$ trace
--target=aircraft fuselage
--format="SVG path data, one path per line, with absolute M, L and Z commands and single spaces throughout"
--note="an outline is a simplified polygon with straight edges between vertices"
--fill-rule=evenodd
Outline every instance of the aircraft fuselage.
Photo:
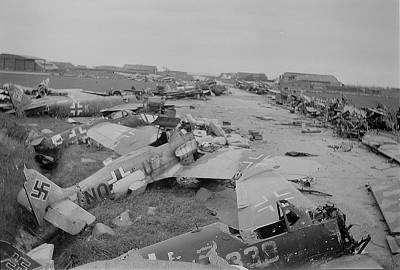
M 338 226 L 336 219 L 331 219 L 293 231 L 287 231 L 272 237 L 249 243 L 234 235 L 227 230 L 227 226 L 221 223 L 215 223 L 204 227 L 197 231 L 190 232 L 164 241 L 138 250 L 138 251 L 145 259 L 193 262 L 204 264 L 208 264 L 213 256 L 217 255 L 225 260 L 230 264 L 243 266 L 249 269 L 255 268 L 266 269 L 286 268 L 303 264 L 315 258 L 316 259 L 328 255 L 332 255 L 343 250 L 343 246 Z
M 42 108 L 25 112 L 27 116 L 33 116 L 43 114 L 48 114 L 49 116 L 66 117 L 86 117 L 100 115 L 100 111 L 117 105 L 124 104 L 131 102 L 135 102 L 136 98 L 133 96 L 128 97 L 124 96 L 108 96 L 110 97 L 94 96 L 94 97 L 87 94 L 80 96 L 75 97 L 67 96 L 50 96 L 39 99 L 34 100 L 34 105 L 38 104 L 43 105 L 44 109 Z

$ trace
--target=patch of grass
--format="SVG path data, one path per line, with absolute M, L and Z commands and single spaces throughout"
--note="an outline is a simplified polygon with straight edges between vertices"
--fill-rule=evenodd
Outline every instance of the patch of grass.
M 113 152 L 109 150 L 103 148 L 99 149 L 93 146 L 88 148 L 86 145 L 71 145 L 62 149 L 61 148 L 60 158 L 58 161 L 57 167 L 52 171 L 44 172 L 44 175 L 56 184 L 63 188 L 68 187 L 77 183 L 96 172 L 104 166 L 102 161 L 113 154 Z M 93 160 L 95 162 L 82 162 L 82 158 L 88 158 Z
M 32 216 L 26 214 L 16 201 L 17 195 L 24 182 L 23 169 L 25 163 L 27 167 L 38 169 L 33 160 L 34 153 L 32 148 L 27 148 L 24 144 L 27 134 L 27 130 L 13 121 L 13 117 L 6 115 L 0 114 L 0 195 L 0 239 L 12 242 L 20 224 L 33 224 L 34 221 Z
M 208 214 L 208 210 L 205 207 L 194 200 L 195 191 L 193 190 L 181 187 L 166 180 L 166 183 L 155 183 L 149 186 L 144 193 L 136 196 L 130 196 L 116 200 L 108 200 L 104 201 L 95 208 L 89 211 L 96 216 L 96 222 L 101 222 L 113 228 L 116 233 L 115 236 L 102 237 L 98 239 L 90 237 L 91 230 L 89 229 L 76 237 L 71 236 L 67 236 L 60 249 L 64 251 L 54 256 L 56 268 L 65 266 L 71 255 L 75 256 L 77 264 L 83 264 L 99 260 L 112 259 L 132 249 L 138 249 L 167 239 L 192 230 L 195 228 L 195 224 L 202 226 L 218 221 L 216 218 Z M 115 226 L 111 220 L 127 209 L 130 211 L 130 217 L 133 223 L 132 225 L 124 227 Z M 148 206 L 156 207 L 155 215 L 147 215 Z
M 15 140 L 23 143 L 26 139 L 29 133 L 29 130 L 23 126 L 18 124 L 17 121 L 18 118 L 12 115 L 7 115 L 3 113 L 0 113 L 0 130 L 3 130 L 3 133 L 9 137 L 15 139 Z

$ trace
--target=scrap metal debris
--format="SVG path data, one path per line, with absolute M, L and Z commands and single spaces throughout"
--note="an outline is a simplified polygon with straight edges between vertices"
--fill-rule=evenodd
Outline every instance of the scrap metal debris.
M 371 148 L 372 150 L 385 156 L 391 160 L 392 160 L 400 164 L 400 143 L 393 139 L 388 136 L 375 134 L 366 134 L 362 139 L 362 143 L 367 146 Z
M 400 254 L 400 236 L 395 236 L 387 235 L 386 238 L 387 241 L 392 254 Z
M 321 130 L 317 129 L 307 128 L 305 129 L 304 129 L 300 132 L 303 133 L 321 133 Z
M 353 148 L 353 144 L 348 142 L 341 142 L 340 144 L 336 145 L 328 145 L 328 148 L 332 148 L 334 151 L 341 152 L 350 152 Z
M 389 181 L 388 182 L 380 183 L 375 185 L 371 185 L 371 190 L 374 197 L 385 219 L 387 225 L 391 234 L 400 234 L 400 181 Z
M 106 225 L 102 223 L 96 223 L 92 231 L 92 235 L 93 237 L 97 237 L 101 236 L 106 235 L 114 236 L 116 234 L 113 229 Z
M 314 157 L 319 155 L 317 155 L 303 152 L 289 151 L 291 152 L 286 152 L 285 154 L 286 156 L 297 157 Z
M 304 188 L 298 188 L 299 191 L 303 193 L 311 194 L 316 195 L 327 196 L 332 197 L 332 195 L 328 193 L 322 192 L 317 190 Z
M 276 104 L 283 104 L 287 105 L 290 112 L 296 112 L 319 120 L 325 123 L 330 123 L 338 136 L 349 138 L 362 138 L 366 132 L 375 129 L 390 131 L 400 130 L 400 126 L 397 122 L 399 111 L 395 116 L 394 112 L 390 111 L 382 104 L 378 104 L 375 108 L 369 107 L 357 108 L 348 100 L 343 97 L 330 99 L 317 97 L 311 97 L 293 92 L 289 91 L 281 91 L 276 99 Z M 298 123 L 283 123 L 286 125 L 291 125 L 298 126 Z
M 130 213 L 129 209 L 127 209 L 118 216 L 113 219 L 112 222 L 114 224 L 117 226 L 122 227 L 124 227 L 132 225 L 133 223 L 130 217 Z
M 307 176 L 302 178 L 296 179 L 288 179 L 288 181 L 299 184 L 304 187 L 308 187 L 307 188 L 311 187 L 311 185 L 315 182 L 315 178 L 313 177 L 309 177 Z
M 250 140 L 262 140 L 263 138 L 262 133 L 261 135 L 260 131 L 253 130 L 249 130 Z

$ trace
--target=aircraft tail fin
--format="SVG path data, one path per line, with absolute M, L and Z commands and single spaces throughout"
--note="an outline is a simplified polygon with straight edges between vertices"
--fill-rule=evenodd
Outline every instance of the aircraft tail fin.
M 24 184 L 24 190 L 18 194 L 18 202 L 30 209 L 33 213 L 39 225 L 42 226 L 45 220 L 68 233 L 74 235 L 80 232 L 88 225 L 95 221 L 95 216 L 94 216 L 70 200 L 69 197 L 75 193 L 74 189 L 63 189 L 58 186 L 35 170 L 33 169 L 27 169 L 25 166 L 24 171 L 26 181 Z
M 27 204 L 20 201 L 27 198 L 28 205 L 33 213 L 39 225 L 42 226 L 44 217 L 46 212 L 46 208 L 52 203 L 62 200 L 65 197 L 63 189 L 55 184 L 50 180 L 33 169 L 27 169 L 25 166 L 24 173 L 26 180 L 23 186 L 25 192 L 25 198 L 23 198 L 24 196 L 19 196 L 18 200 L 22 205 Z
M 31 98 L 24 93 L 23 88 L 22 90 L 19 86 L 12 84 L 10 84 L 8 88 L 8 92 L 12 103 L 14 107 L 17 114 L 22 114 L 24 111 L 24 107 L 32 103 L 32 102 Z
M 23 252 L 19 250 L 7 242 L 0 240 L 0 269 L 36 269 L 42 265 Z

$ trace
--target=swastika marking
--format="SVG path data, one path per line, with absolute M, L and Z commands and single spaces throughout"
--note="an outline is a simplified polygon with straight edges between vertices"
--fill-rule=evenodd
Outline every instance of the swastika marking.
M 36 180 L 36 181 L 33 188 L 31 194 L 30 192 L 30 196 L 36 198 L 40 200 L 46 201 L 51 187 L 50 183 L 42 182 L 40 180 Z M 43 193 L 43 197 L 42 199 L 42 195 Z

